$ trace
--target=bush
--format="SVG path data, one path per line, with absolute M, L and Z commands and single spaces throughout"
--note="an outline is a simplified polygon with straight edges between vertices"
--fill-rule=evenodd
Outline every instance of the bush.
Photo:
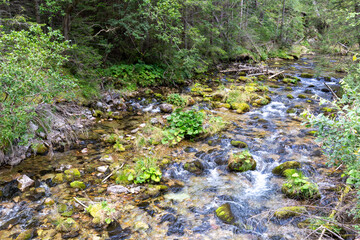
M 178 94 L 170 94 L 167 98 L 166 102 L 167 101 L 169 103 L 179 107 L 182 107 L 186 105 L 186 100 Z
M 67 41 L 63 41 L 63 37 L 59 31 L 53 31 L 49 28 L 47 33 L 44 33 L 39 25 L 32 25 L 29 30 L 13 31 L 9 33 L 1 32 L 0 36 L 0 71 L 0 149 L 4 150 L 16 142 L 22 144 L 27 144 L 29 139 L 35 136 L 28 131 L 30 121 L 39 122 L 47 127 L 51 123 L 47 123 L 41 120 L 38 106 L 42 104 L 48 104 L 52 103 L 54 97 L 59 93 L 75 87 L 75 79 L 67 75 L 62 69 L 62 65 L 67 61 L 67 57 L 63 55 L 63 52 L 71 48 Z

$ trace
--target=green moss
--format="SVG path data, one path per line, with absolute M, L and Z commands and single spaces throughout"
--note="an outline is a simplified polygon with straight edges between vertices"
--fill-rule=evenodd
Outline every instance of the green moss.
M 299 162 L 293 161 L 289 161 L 285 162 L 274 168 L 272 171 L 273 174 L 285 176 L 284 173 L 285 170 L 288 169 L 295 169 L 300 168 L 301 164 Z
M 290 87 L 285 87 L 285 89 L 284 87 L 285 91 L 290 91 L 294 90 Z
M 73 189 L 74 188 L 85 189 L 86 187 L 86 186 L 83 182 L 79 181 L 73 181 L 75 182 L 71 182 L 70 185 Z
M 300 76 L 300 77 L 305 78 L 313 78 L 314 76 L 314 74 L 306 73 L 302 73 Z
M 59 173 L 57 174 L 56 174 L 54 178 L 52 180 L 53 183 L 60 184 L 64 182 L 64 175 L 63 173 Z
M 299 79 L 293 78 L 285 78 L 281 81 L 284 81 L 282 82 L 288 84 L 292 84 L 296 85 L 298 83 Z
M 95 110 L 93 114 L 93 117 L 95 117 L 99 118 L 105 116 L 105 115 L 102 111 L 98 110 Z
M 280 219 L 284 219 L 288 218 L 293 217 L 306 212 L 306 208 L 302 206 L 293 206 L 291 207 L 284 207 L 275 211 L 274 216 Z
M 232 109 L 236 110 L 237 113 L 244 113 L 250 111 L 250 106 L 246 103 L 231 103 L 231 105 Z
M 323 112 L 330 113 L 336 111 L 333 109 L 328 107 L 325 107 L 321 108 L 322 113 Z
M 247 82 L 252 80 L 248 77 L 242 76 L 241 76 L 238 78 L 238 81 Z
M 304 99 L 307 98 L 305 95 L 301 94 L 300 95 L 299 93 L 298 98 Z
M 231 208 L 229 203 L 225 203 L 227 204 L 224 204 L 218 208 L 216 209 L 215 213 L 218 218 L 222 221 L 228 224 L 230 224 L 234 222 L 234 215 L 232 213 Z
M 249 152 L 249 151 L 246 150 L 239 153 L 235 153 L 231 154 L 229 159 L 228 162 L 228 168 L 232 171 L 242 172 L 250 170 L 255 170 L 256 168 L 256 162 L 252 156 Z
M 44 154 L 48 151 L 48 147 L 43 143 L 36 143 L 38 144 L 34 144 L 32 147 L 32 148 L 36 154 L 40 154 L 40 155 Z
M 295 98 L 290 94 L 289 95 L 288 93 L 287 98 L 291 99 Z
M 296 113 L 297 112 L 296 108 L 289 108 L 289 110 L 288 108 L 286 112 L 290 114 L 292 113 Z
M 231 141 L 231 145 L 232 145 L 239 148 L 247 148 L 248 147 L 247 144 L 241 141 L 237 141 L 233 140 Z
M 31 229 L 27 230 L 23 231 L 25 232 L 20 233 L 16 239 L 17 240 L 27 240 L 32 238 L 33 236 L 33 230 Z
M 65 219 L 67 220 L 62 220 L 58 222 L 58 224 L 56 228 L 57 231 L 64 232 L 74 232 L 79 231 L 80 227 L 79 226 L 74 219 L 70 218 Z
M 194 160 L 194 161 L 187 163 L 185 163 L 184 168 L 186 170 L 192 173 L 197 174 L 201 174 L 203 172 L 204 168 L 204 167 L 201 161 L 197 160 Z
M 71 169 L 69 169 L 64 171 L 66 180 L 68 181 L 72 181 L 76 179 L 80 179 L 81 175 L 79 170 L 75 168 Z

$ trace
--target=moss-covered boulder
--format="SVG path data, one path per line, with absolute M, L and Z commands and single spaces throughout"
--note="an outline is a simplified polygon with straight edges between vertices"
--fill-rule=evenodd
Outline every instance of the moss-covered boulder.
M 300 76 L 300 77 L 305 78 L 313 78 L 314 76 L 314 74 L 306 73 L 302 73 Z
M 294 206 L 290 207 L 284 207 L 275 211 L 274 215 L 275 217 L 280 219 L 284 219 L 288 218 L 293 217 L 306 212 L 306 208 L 302 206 Z
M 299 79 L 293 78 L 284 78 L 282 81 L 283 83 L 296 85 L 298 83 Z
M 64 175 L 63 173 L 60 173 L 56 174 L 52 180 L 53 183 L 60 184 L 64 182 Z
M 34 144 L 32 147 L 35 153 L 41 155 L 43 155 L 47 153 L 49 149 L 48 148 L 44 143 L 36 143 L 38 144 Z
M 231 103 L 231 108 L 235 110 L 236 110 L 236 112 L 240 114 L 243 113 L 250 111 L 250 106 L 246 103 Z
M 203 163 L 199 160 L 194 160 L 194 161 L 187 163 L 185 163 L 184 168 L 186 170 L 190 172 L 198 175 L 203 173 L 204 169 L 204 167 Z
M 70 183 L 70 185 L 72 188 L 85 189 L 86 187 L 86 186 L 83 182 L 79 181 L 74 181 Z
M 228 203 L 221 205 L 220 207 L 216 209 L 215 213 L 218 218 L 225 223 L 230 224 L 232 224 L 234 222 L 235 218 L 231 210 L 230 204 Z
M 298 98 L 305 99 L 308 97 L 304 96 L 306 95 L 300 94 L 299 93 Z
M 220 93 L 216 93 L 212 95 L 212 101 L 223 102 L 226 100 L 226 96 L 224 94 Z
M 295 169 L 300 168 L 301 164 L 299 162 L 293 161 L 287 161 L 274 168 L 272 171 L 273 174 L 280 175 L 285 177 L 285 175 L 283 174 L 286 169 Z
M 33 236 L 33 230 L 31 229 L 27 229 L 29 230 L 26 230 L 20 233 L 16 239 L 17 240 L 27 240 L 32 238 Z
M 290 94 L 289 93 L 286 97 L 289 99 L 293 99 L 295 97 L 293 96 Z
M 78 179 L 80 179 L 81 175 L 80 171 L 76 168 L 71 168 L 73 169 L 69 169 L 64 171 L 66 180 L 68 181 L 72 181 Z
M 240 148 L 247 148 L 248 146 L 245 142 L 232 140 L 231 143 L 232 146 Z
M 266 105 L 270 103 L 270 100 L 268 98 L 262 97 L 257 99 L 251 102 L 253 103 L 251 104 L 255 105 L 255 104 L 259 106 L 261 106 Z
M 256 162 L 252 156 L 249 152 L 249 151 L 246 150 L 241 152 L 231 154 L 229 159 L 228 162 L 228 168 L 232 171 L 242 172 L 250 170 L 255 170 L 256 168 Z
M 302 172 L 295 169 L 288 169 L 283 172 L 283 173 L 287 178 L 287 179 L 286 183 L 284 183 L 281 190 L 286 196 L 290 198 L 302 200 L 309 199 L 315 199 L 320 197 L 320 195 L 318 187 L 315 183 L 310 182 L 307 177 L 303 176 Z

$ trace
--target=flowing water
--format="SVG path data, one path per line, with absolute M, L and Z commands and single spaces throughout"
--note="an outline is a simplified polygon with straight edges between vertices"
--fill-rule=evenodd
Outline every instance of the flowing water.
M 3 200 L 0 204 L 0 231 L 1 239 L 12 239 L 26 229 L 37 229 L 32 233 L 33 239 L 41 239 L 39 229 L 51 230 L 54 226 L 47 217 L 56 213 L 56 208 L 45 207 L 43 203 L 45 198 L 49 197 L 55 200 L 57 206 L 64 202 L 74 210 L 73 218 L 86 226 L 75 236 L 63 234 L 63 237 L 73 239 L 260 239 L 303 239 L 308 233 L 296 226 L 305 217 L 297 217 L 286 220 L 279 220 L 272 216 L 273 212 L 281 207 L 308 204 L 287 198 L 280 192 L 284 179 L 273 174 L 272 169 L 285 161 L 294 160 L 301 163 L 303 172 L 313 181 L 319 185 L 321 191 L 332 185 L 329 179 L 323 176 L 318 169 L 323 167 L 324 158 L 305 127 L 301 125 L 300 112 L 307 108 L 318 113 L 320 108 L 311 96 L 317 95 L 330 100 L 332 96 L 324 85 L 325 79 L 332 86 L 338 85 L 339 78 L 303 78 L 299 77 L 302 72 L 307 72 L 317 66 L 313 59 L 304 58 L 296 62 L 290 62 L 279 67 L 302 80 L 300 84 L 287 89 L 288 85 L 277 82 L 266 82 L 270 90 L 271 104 L 258 108 L 252 108 L 250 112 L 240 115 L 228 110 L 218 109 L 210 110 L 215 114 L 230 120 L 230 126 L 221 133 L 196 142 L 184 142 L 177 147 L 163 150 L 173 162 L 163 170 L 163 178 L 183 182 L 184 187 L 172 187 L 165 194 L 149 199 L 143 199 L 130 196 L 119 198 L 105 194 L 107 185 L 99 183 L 107 174 L 95 173 L 94 168 L 105 164 L 98 160 L 109 150 L 109 145 L 98 140 L 98 135 L 111 132 L 114 128 L 125 134 L 138 127 L 145 117 L 136 115 L 119 121 L 103 122 L 95 126 L 91 132 L 91 136 L 78 143 L 74 150 L 57 153 L 52 160 L 45 156 L 33 157 L 14 167 L 0 170 L 0 183 L 3 188 Z M 103 231 L 86 225 L 92 219 L 79 214 L 81 208 L 70 200 L 74 197 L 89 197 L 95 201 L 107 200 L 118 203 L 122 212 L 118 225 Z M 231 139 L 245 142 L 257 163 L 256 170 L 239 173 L 227 171 L 227 161 L 230 154 L 241 150 L 231 145 Z M 87 193 L 81 191 L 75 192 L 65 184 L 56 186 L 51 180 L 56 174 L 69 166 L 79 168 L 86 177 Z M 35 188 L 27 197 L 17 189 L 17 183 L 12 179 L 25 173 L 31 178 L 36 179 Z M 146 101 L 139 98 L 128 103 L 136 110 L 159 115 L 158 100 Z M 235 217 L 234 225 L 223 223 L 214 215 L 215 209 L 228 202 Z M 196 175 L 184 170 L 184 163 L 199 160 L 204 167 L 203 173 Z M 123 154 L 124 159 L 136 157 L 136 153 L 130 151 Z M 193 106 L 194 109 L 208 108 L 207 104 Z M 224 75 L 221 79 L 226 86 L 228 78 Z M 321 205 L 325 200 L 323 196 L 316 204 Z M 306 94 L 306 99 L 298 98 L 298 94 Z M 140 223 L 145 223 L 146 227 L 133 227 Z M 55 232 L 49 239 L 59 237 Z M 295 99 L 288 99 L 287 94 L 293 95 Z M 87 153 L 78 151 L 86 147 Z M 295 109 L 293 113 L 288 113 L 289 108 Z

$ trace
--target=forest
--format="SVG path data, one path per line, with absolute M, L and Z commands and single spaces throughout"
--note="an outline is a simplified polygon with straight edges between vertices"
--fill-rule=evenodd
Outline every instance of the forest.
M 353 239 L 359 238 L 360 198 L 360 55 L 360 0 L 221 0 L 1 0 L 0 6 L 0 234 L 9 239 L 50 239 L 54 237 L 76 239 L 123 239 L 130 238 L 157 239 L 171 236 L 212 239 L 219 234 L 229 238 L 294 239 Z M 19 208 L 12 215 L 32 216 L 21 221 L 5 214 L 9 201 Z M 28 207 L 32 212 L 25 212 L 20 205 L 21 200 Z M 51 211 L 57 212 L 54 219 L 38 217 L 51 215 Z M 156 227 L 149 216 L 157 218 Z M 121 202 L 110 196 L 121 196 Z M 33 224 L 33 218 L 44 225 Z M 191 209 L 186 213 L 179 213 L 182 209 Z M 214 188 L 209 190 L 206 181 Z

